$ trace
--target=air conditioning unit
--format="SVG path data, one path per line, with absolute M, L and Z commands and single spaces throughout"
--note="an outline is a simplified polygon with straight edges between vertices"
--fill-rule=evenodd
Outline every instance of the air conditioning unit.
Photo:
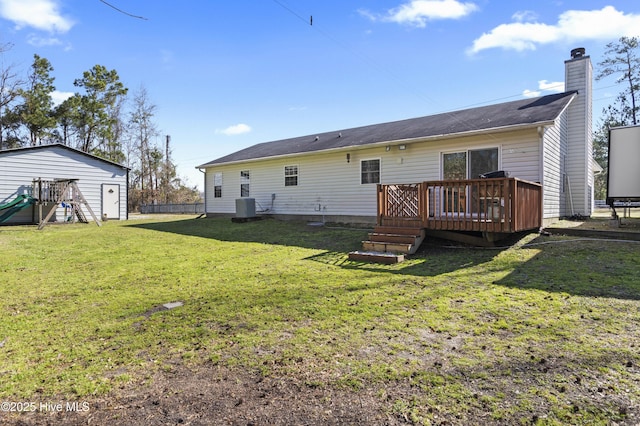
M 236 218 L 252 218 L 256 216 L 255 202 L 255 198 L 240 198 L 236 200 Z

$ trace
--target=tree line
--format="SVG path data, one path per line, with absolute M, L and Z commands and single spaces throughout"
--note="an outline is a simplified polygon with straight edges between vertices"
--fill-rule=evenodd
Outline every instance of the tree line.
M 131 169 L 129 176 L 129 208 L 133 211 L 141 204 L 200 201 L 200 195 L 196 188 L 187 186 L 177 174 L 175 165 L 171 159 L 167 138 L 163 149 L 157 142 L 160 135 L 154 119 L 156 107 L 150 100 L 146 90 L 143 86 L 130 97 L 116 70 L 110 70 L 101 65 L 96 65 L 73 82 L 78 91 L 59 104 L 55 104 L 52 97 L 55 89 L 52 64 L 36 54 L 26 77 L 21 77 L 12 65 L 6 66 L 0 60 L 0 150 L 27 146 L 60 143 L 126 166 Z M 613 76 L 622 89 L 612 104 L 604 108 L 595 129 L 593 142 L 594 158 L 605 171 L 595 178 L 595 199 L 606 199 L 608 165 L 608 132 L 611 127 L 637 125 L 640 118 L 640 45 L 637 37 L 622 37 L 616 41 L 607 44 L 604 59 L 597 64 L 596 81 Z M 11 45 L 0 45 L 0 55 L 9 50 Z
M 130 96 L 128 88 L 122 83 L 116 70 L 110 70 L 101 64 L 93 66 L 73 82 L 76 92 L 65 100 L 56 104 L 52 96 L 56 89 L 52 75 L 53 67 L 47 59 L 36 54 L 26 76 L 21 76 L 12 65 L 5 66 L 4 61 L 0 61 L 0 150 L 59 143 L 119 164 L 129 167 L 129 210 L 134 211 L 142 204 L 200 202 L 200 194 L 196 187 L 190 187 L 176 174 L 176 166 L 172 160 L 168 136 L 162 138 L 154 120 L 156 107 L 150 100 L 146 90 L 143 86 Z M 0 55 L 9 50 L 11 45 L 2 45 L 0 49 Z
M 594 134 L 593 142 L 594 158 L 605 171 L 595 176 L 595 199 L 605 200 L 607 193 L 608 159 L 608 145 L 609 129 L 613 127 L 637 125 L 640 118 L 640 46 L 638 37 L 621 37 L 617 41 L 606 44 L 603 60 L 597 64 L 596 80 L 602 80 L 611 76 L 616 78 L 615 83 L 623 88 L 612 103 L 604 108 Z

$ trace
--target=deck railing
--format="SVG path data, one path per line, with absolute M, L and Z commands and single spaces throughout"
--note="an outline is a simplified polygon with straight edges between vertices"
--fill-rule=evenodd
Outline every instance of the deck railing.
M 501 233 L 510 233 L 542 227 L 542 188 L 539 184 L 514 178 L 497 178 L 491 179 L 453 180 L 431 181 L 413 184 L 378 185 L 378 225 L 393 226 L 419 227 L 436 230 L 461 231 L 475 231 Z

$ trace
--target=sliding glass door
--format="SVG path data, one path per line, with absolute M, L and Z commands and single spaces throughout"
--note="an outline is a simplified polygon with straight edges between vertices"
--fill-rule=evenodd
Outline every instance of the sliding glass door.
M 498 148 L 486 148 L 447 153 L 442 153 L 442 180 L 450 180 L 477 179 L 481 174 L 498 170 L 499 166 L 498 157 Z M 477 197 L 479 194 L 470 194 L 467 186 L 461 185 L 449 185 L 444 191 L 442 195 L 443 205 L 443 212 L 452 213 L 464 213 L 470 210 L 469 199 Z

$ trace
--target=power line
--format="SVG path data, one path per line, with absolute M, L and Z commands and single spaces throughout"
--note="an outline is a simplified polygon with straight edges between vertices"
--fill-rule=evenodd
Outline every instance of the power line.
M 277 4 L 300 20 L 306 24 L 306 23 L 310 23 L 312 26 L 313 22 L 312 17 L 309 19 L 300 15 L 293 10 L 289 7 L 280 1 L 278 0 L 272 0 L 273 2 Z
M 393 78 L 399 84 L 410 92 L 436 106 L 440 103 L 415 87 L 406 81 L 401 77 L 387 68 L 384 67 L 369 57 L 353 49 L 346 44 L 335 38 L 330 34 L 322 30 L 322 26 L 314 25 L 313 19 L 313 15 L 309 14 L 310 18 L 306 18 L 289 7 L 280 0 L 271 0 L 275 3 L 306 24 L 312 26 L 314 30 L 321 34 L 335 44 L 339 46 L 356 57 L 369 66 L 382 72 Z M 456 112 L 462 109 L 491 103 L 521 97 L 522 93 L 499 98 L 457 108 L 454 110 L 447 110 L 441 113 L 450 115 L 454 120 L 464 124 L 465 122 L 457 116 Z M 561 87 L 565 83 L 559 83 L 554 85 L 549 86 L 546 90 Z M 614 86 L 614 85 L 601 88 L 593 88 L 594 91 L 602 90 Z M 492 134 L 490 137 L 495 138 Z
M 439 103 L 424 93 L 416 90 L 401 77 L 387 68 L 384 67 L 374 60 L 358 51 L 355 50 L 348 45 L 337 39 L 327 32 L 323 30 L 321 25 L 314 25 L 313 19 L 313 15 L 309 15 L 310 19 L 305 17 L 293 10 L 288 6 L 279 0 L 271 0 L 275 3 L 306 24 L 310 24 L 313 28 L 316 31 L 352 55 L 358 58 L 364 63 L 371 67 L 376 69 L 381 72 L 385 73 L 406 89 L 433 104 L 438 105 Z
M 122 10 L 108 2 L 104 0 L 99 0 L 99 1 L 108 6 L 121 13 L 134 18 L 144 20 L 148 20 L 148 19 L 142 16 L 134 15 L 125 11 Z

